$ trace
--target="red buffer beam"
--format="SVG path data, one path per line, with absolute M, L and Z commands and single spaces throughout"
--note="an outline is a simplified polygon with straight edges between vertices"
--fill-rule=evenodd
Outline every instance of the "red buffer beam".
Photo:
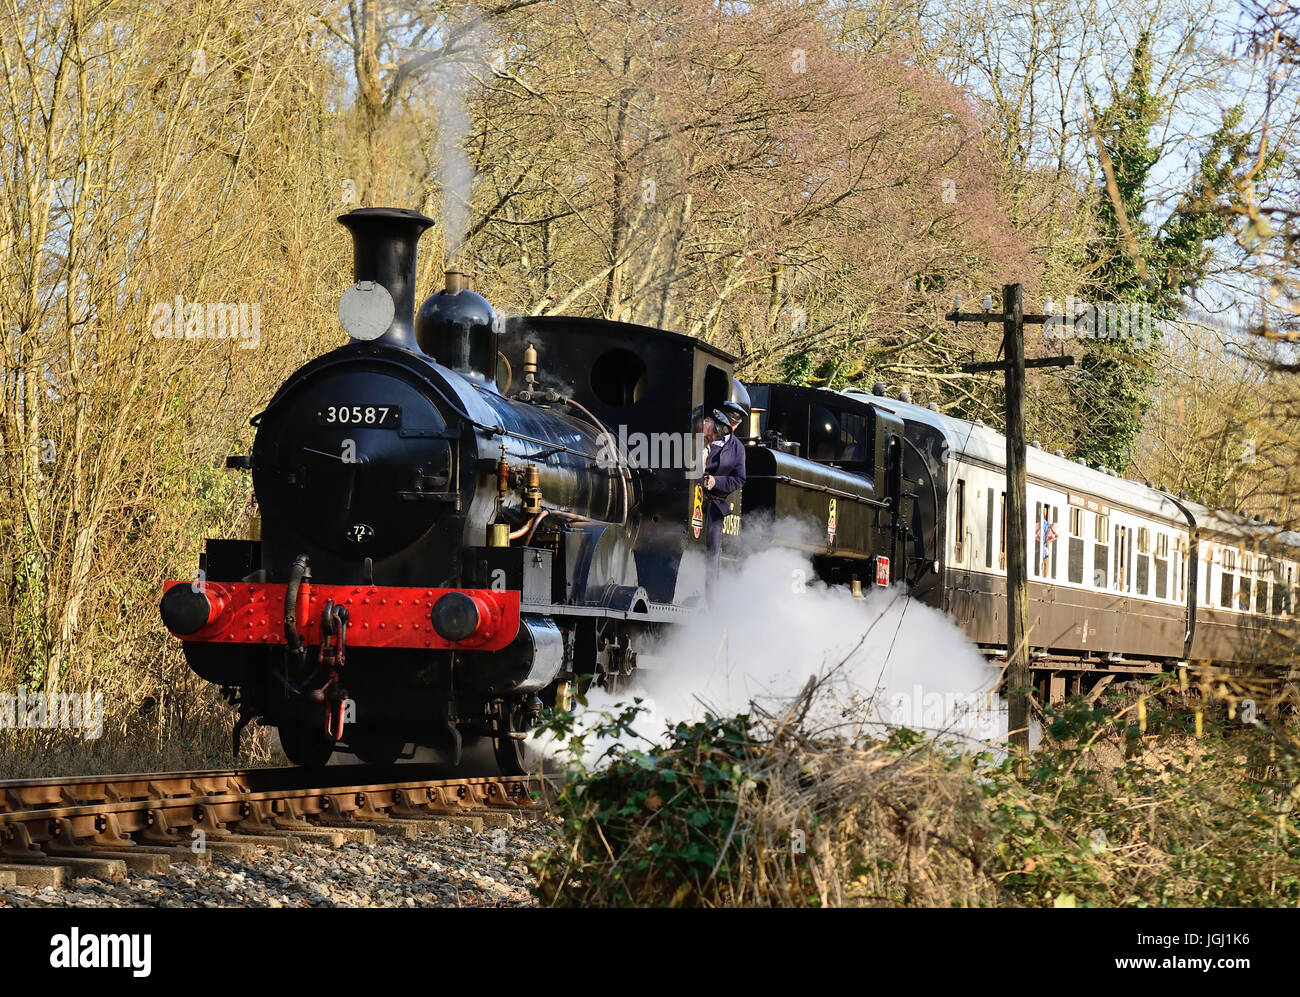
M 347 645 L 355 647 L 500 651 L 514 640 L 520 627 L 520 593 L 516 590 L 417 588 L 302 583 L 295 612 L 298 633 L 305 645 L 321 644 L 321 617 L 328 603 L 348 609 Z M 170 631 L 183 641 L 247 644 L 286 644 L 284 628 L 286 585 L 242 582 L 179 582 L 165 583 L 162 613 Z M 433 612 L 443 598 L 440 615 Z

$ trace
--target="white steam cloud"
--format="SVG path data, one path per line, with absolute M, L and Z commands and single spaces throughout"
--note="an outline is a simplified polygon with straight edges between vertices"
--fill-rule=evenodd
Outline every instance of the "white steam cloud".
M 709 610 L 696 616 L 639 658 L 633 686 L 612 695 L 593 687 L 578 728 L 594 726 L 602 712 L 641 696 L 647 712 L 634 726 L 640 736 L 662 742 L 667 724 L 700 719 L 708 712 L 720 717 L 750 711 L 750 703 L 778 715 L 814 676 L 822 680 L 822 690 L 808 723 L 832 736 L 881 735 L 892 726 L 916 729 L 963 748 L 985 749 L 1003 744 L 1007 731 L 1006 703 L 994 691 L 1000 675 L 954 623 L 940 611 L 913 600 L 902 586 L 867 589 L 866 599 L 855 599 L 847 589 L 820 584 L 804 554 L 775 546 L 746 558 L 738 570 L 724 570 Z M 609 747 L 609 743 L 591 745 L 589 761 Z M 543 753 L 552 757 L 562 749 L 554 743 L 543 745 Z
M 439 114 L 437 153 L 442 200 L 442 226 L 447 260 L 452 261 L 461 248 L 468 233 L 475 172 L 466 148 L 472 125 L 468 102 L 471 87 L 478 74 L 493 71 L 483 53 L 489 51 L 489 31 L 476 13 L 470 8 L 471 16 L 467 22 L 451 31 L 452 42 L 429 76 L 435 92 Z

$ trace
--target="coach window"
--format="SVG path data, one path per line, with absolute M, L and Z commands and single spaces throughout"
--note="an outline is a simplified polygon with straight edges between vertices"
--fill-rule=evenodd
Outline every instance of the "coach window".
M 1055 580 L 1058 576 L 1058 555 L 1059 507 L 1051 506 L 1051 512 L 1048 539 L 1051 559 L 1050 566 L 1050 576 Z
M 1137 554 L 1136 573 L 1137 593 L 1144 596 L 1148 594 L 1150 575 L 1150 530 L 1146 527 L 1139 527 L 1137 531 Z
M 1178 601 L 1185 601 L 1188 563 L 1188 550 L 1186 540 L 1180 536 L 1176 543 L 1176 556 L 1175 575 L 1176 593 L 1174 598 Z
M 1199 588 L 1199 592 L 1202 604 L 1208 606 L 1213 605 L 1212 582 L 1212 574 L 1214 554 L 1214 548 L 1212 544 L 1207 544 L 1199 564 L 1204 568 L 1204 576 Z
M 965 482 L 963 478 L 956 481 L 954 500 L 954 532 L 953 555 L 955 561 L 963 563 L 965 555 L 965 535 L 966 531 L 965 502 Z
M 1255 593 L 1255 612 L 1260 615 L 1266 615 L 1269 611 L 1269 583 L 1272 570 L 1270 559 L 1266 556 L 1257 557 L 1256 570 Z
M 1233 609 L 1234 581 L 1234 573 L 1236 565 L 1236 550 L 1226 548 L 1221 552 L 1220 607 Z
M 1122 562 L 1118 574 L 1118 588 L 1123 591 L 1132 591 L 1133 563 L 1133 528 L 1125 526 L 1117 528 L 1119 532 L 1116 557 L 1118 562 Z
M 1291 567 L 1281 562 L 1274 565 L 1273 573 L 1272 614 L 1276 616 L 1289 615 L 1290 611 L 1289 603 Z
M 1241 557 L 1238 587 L 1238 609 L 1242 612 L 1249 612 L 1251 608 L 1253 585 L 1253 570 L 1254 560 L 1251 554 L 1243 553 Z
M 1007 522 L 1006 513 L 1006 495 L 1004 491 L 1000 495 L 1000 524 L 999 529 L 1000 533 L 999 546 L 999 567 L 1002 571 L 1006 569 L 1006 526 Z
M 1129 562 L 1131 555 L 1129 543 L 1129 527 L 1116 525 L 1113 530 L 1115 553 L 1113 588 L 1117 591 L 1123 591 L 1127 589 Z
M 1094 533 L 1094 569 L 1093 586 L 1099 589 L 1105 589 L 1107 585 L 1109 562 L 1109 549 L 1107 543 L 1109 524 L 1109 517 L 1098 514 L 1095 516 Z
M 1034 540 L 1031 557 L 1032 565 L 1032 572 L 1035 577 L 1041 576 L 1046 544 L 1043 538 L 1043 503 L 1040 501 L 1035 503 L 1034 534 Z
M 994 533 L 995 520 L 994 516 L 995 490 L 991 487 L 988 491 L 987 505 L 986 530 L 985 566 L 992 569 L 993 559 Z
M 1198 594 L 1202 604 L 1207 606 L 1211 604 L 1211 569 L 1214 551 L 1212 545 L 1206 544 L 1198 563 Z M 1203 578 L 1199 577 L 1203 569 Z
M 1156 535 L 1154 560 L 1155 568 L 1155 596 L 1162 599 L 1170 598 L 1168 586 L 1169 582 L 1168 561 L 1168 534 L 1160 533 Z
M 1191 561 L 1190 557 L 1191 545 L 1188 539 L 1180 538 L 1179 542 L 1180 562 L 1179 587 L 1179 600 L 1185 602 L 1189 596 L 1188 587 L 1191 580 Z
M 1042 502 L 1035 502 L 1035 524 L 1034 537 L 1033 572 L 1035 576 L 1056 578 L 1057 521 L 1058 511 L 1052 507 Z
M 1069 511 L 1068 571 L 1068 580 L 1072 583 L 1079 584 L 1083 582 L 1084 567 L 1083 510 L 1072 507 Z

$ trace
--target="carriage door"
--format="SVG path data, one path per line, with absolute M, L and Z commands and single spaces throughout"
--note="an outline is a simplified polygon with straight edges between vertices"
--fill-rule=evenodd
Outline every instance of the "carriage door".
M 909 579 L 908 560 L 908 533 L 913 520 L 914 496 L 906 488 L 904 470 L 903 421 L 891 413 L 877 409 L 876 465 L 884 472 L 884 497 L 889 504 L 888 510 L 878 510 L 877 526 L 887 525 L 889 534 L 888 542 L 889 576 L 891 582 Z

